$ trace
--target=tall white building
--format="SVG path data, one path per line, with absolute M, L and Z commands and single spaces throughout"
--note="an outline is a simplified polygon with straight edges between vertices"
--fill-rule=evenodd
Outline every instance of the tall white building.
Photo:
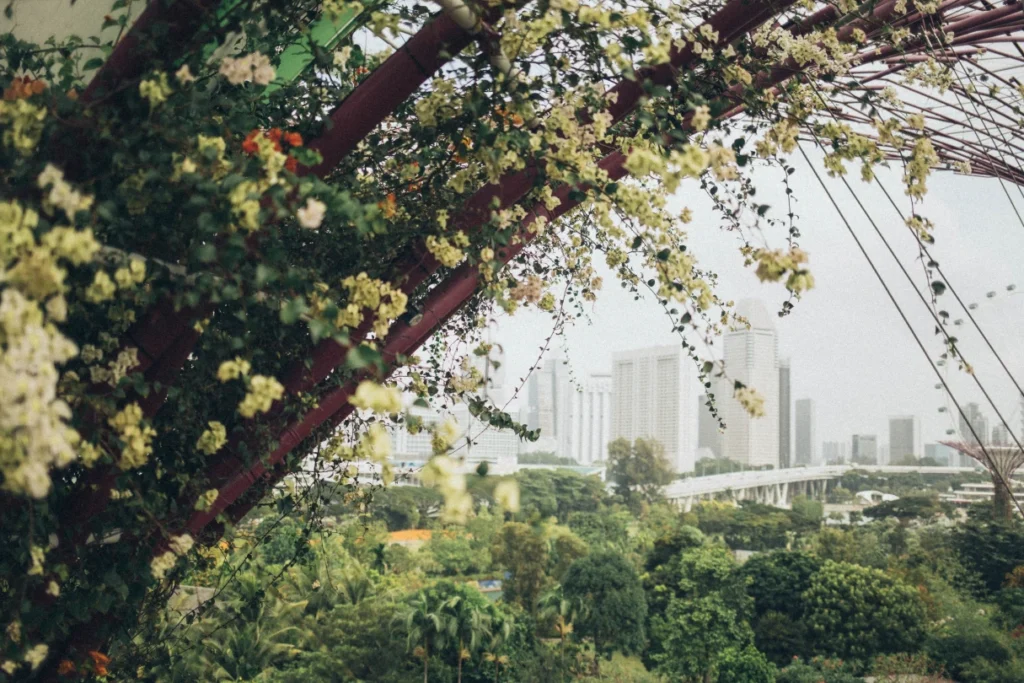
M 613 354 L 611 439 L 624 438 L 632 441 L 638 438 L 651 438 L 661 443 L 668 459 L 678 472 L 693 472 L 695 462 L 695 447 L 697 424 L 692 379 L 694 371 L 691 360 L 679 346 L 665 346 L 641 349 Z
M 564 360 L 557 353 L 531 374 L 527 388 L 527 406 L 522 418 L 530 429 L 541 429 L 540 439 L 530 447 L 530 451 L 552 451 L 562 457 L 571 457 L 583 466 L 605 458 L 611 430 L 612 379 L 610 374 L 593 374 L 582 381 L 574 381 Z
M 722 456 L 749 467 L 768 466 L 779 468 L 779 369 L 777 355 L 777 340 L 774 323 L 771 316 L 759 300 L 740 300 L 735 311 L 750 323 L 750 329 L 740 329 L 726 334 L 723 341 L 726 377 L 717 383 L 717 403 L 725 424 L 725 431 L 722 438 Z M 764 416 L 754 417 L 734 398 L 733 381 L 738 381 L 757 391 L 764 400 Z
M 1002 424 L 996 424 L 991 431 L 991 441 L 992 445 L 1003 446 L 1008 446 L 1015 445 L 1010 433 L 1006 426 Z
M 698 440 L 697 445 L 698 449 L 708 449 L 714 457 L 721 457 L 722 437 L 718 420 L 707 405 L 708 399 L 707 394 L 701 394 L 697 400 L 698 424 Z
M 916 416 L 891 416 L 889 420 L 889 451 L 888 460 L 883 464 L 897 464 L 908 455 L 917 458 L 923 457 L 922 449 L 921 430 L 919 421 Z
M 845 463 L 847 460 L 847 445 L 845 442 L 827 441 L 822 443 L 822 456 L 823 464 L 832 464 Z
M 815 451 L 816 442 L 815 429 L 815 416 L 814 403 L 812 399 L 800 399 L 795 402 L 795 465 L 810 465 L 818 463 Z
M 790 467 L 792 462 L 791 428 L 792 424 L 791 407 L 791 388 L 790 379 L 791 367 L 789 359 L 779 360 L 779 466 L 783 468 Z
M 876 435 L 853 434 L 852 438 L 851 451 L 851 460 L 853 463 L 866 464 L 878 464 L 878 444 Z
M 452 447 L 451 457 L 473 465 L 485 462 L 494 467 L 493 472 L 514 471 L 520 444 L 518 436 L 510 430 L 499 430 L 473 417 L 465 404 L 458 404 L 446 413 L 414 406 L 409 410 L 412 415 L 422 418 L 424 427 L 417 435 L 410 434 L 403 426 L 392 430 L 394 461 L 427 461 L 433 453 L 431 443 L 431 426 L 452 418 L 458 425 L 460 437 Z
M 571 457 L 583 466 L 606 459 L 611 426 L 612 396 L 612 377 L 608 374 L 592 374 L 579 387 L 567 382 L 561 394 L 564 398 L 556 427 L 560 455 Z
M 525 421 L 529 429 L 540 429 L 540 439 L 531 446 L 530 451 L 551 451 L 561 456 L 566 454 L 559 453 L 559 440 L 558 435 L 559 411 L 567 403 L 563 395 L 568 390 L 568 368 L 557 352 L 553 357 L 546 359 L 543 364 L 531 373 L 527 385 L 527 401 Z

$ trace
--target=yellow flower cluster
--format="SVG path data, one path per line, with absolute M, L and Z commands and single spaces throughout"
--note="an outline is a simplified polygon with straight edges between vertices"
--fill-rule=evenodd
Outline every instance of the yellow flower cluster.
M 270 409 L 274 401 L 280 399 L 284 393 L 284 387 L 274 378 L 261 375 L 254 375 L 249 382 L 248 392 L 238 407 L 239 414 L 246 418 L 251 418 L 258 413 L 265 413 Z
M 214 504 L 219 496 L 219 490 L 214 488 L 208 490 L 198 497 L 194 506 L 194 510 L 203 511 L 210 509 Z
M 139 85 L 139 92 L 142 97 L 148 101 L 151 109 L 154 109 L 162 103 L 166 101 L 169 95 L 173 92 L 168 82 L 168 78 L 166 73 L 160 73 L 154 79 L 142 80 Z
M 384 386 L 370 380 L 364 380 L 359 384 L 355 393 L 349 400 L 351 404 L 360 409 L 364 409 L 383 414 L 395 414 L 402 410 L 401 394 L 396 387 Z
M 79 350 L 54 324 L 65 320 L 68 306 L 64 298 L 66 271 L 60 264 L 62 260 L 78 265 L 90 259 L 99 248 L 90 231 L 77 231 L 70 227 L 57 227 L 36 240 L 38 213 L 14 201 L 0 202 L 0 269 L 6 272 L 6 287 L 0 295 L 0 470 L 4 477 L 3 489 L 38 498 L 45 496 L 50 488 L 49 467 L 64 467 L 74 459 L 79 435 L 66 424 L 72 413 L 67 403 L 58 398 L 57 386 L 60 378 L 57 366 L 73 358 Z
M 458 470 L 457 463 L 449 457 L 444 455 L 436 455 L 420 470 L 420 480 L 423 485 L 438 489 L 443 496 L 445 501 L 442 517 L 443 521 L 455 523 L 463 523 L 472 511 L 472 498 L 466 489 L 465 477 Z
M 357 327 L 363 320 L 363 308 L 375 312 L 374 333 L 378 336 L 385 335 L 392 321 L 405 312 L 408 300 L 407 294 L 378 279 L 371 278 L 364 272 L 356 276 L 348 276 L 341 284 L 348 290 L 349 298 L 347 306 L 341 311 L 336 322 L 337 327 Z
M 456 266 L 461 262 L 465 255 L 463 251 L 453 244 L 445 237 L 438 237 L 431 235 L 426 238 L 426 245 L 429 252 L 436 258 L 438 262 L 447 267 L 451 268 Z
M 62 209 L 69 220 L 74 221 L 77 212 L 89 209 L 93 203 L 93 197 L 82 194 L 74 189 L 64 178 L 63 171 L 48 163 L 37 179 L 37 184 L 40 189 L 49 191 L 45 199 L 44 206 L 51 214 L 54 207 Z
M 783 120 L 773 125 L 766 133 L 763 139 L 756 143 L 755 148 L 758 154 L 763 157 L 768 157 L 774 155 L 780 150 L 786 153 L 792 152 L 796 147 L 799 128 L 795 121 Z
M 755 272 L 760 281 L 777 282 L 788 273 L 786 284 L 787 289 L 798 294 L 814 287 L 814 277 L 804 265 L 808 259 L 806 252 L 794 247 L 788 251 L 761 249 L 755 249 L 749 253 L 749 258 L 758 264 Z
M 247 360 L 237 357 L 235 359 L 222 362 L 218 368 L 217 377 L 219 381 L 224 382 L 230 381 L 248 375 L 251 369 L 251 365 Z
M 95 365 L 90 368 L 90 378 L 93 383 L 106 383 L 115 388 L 119 381 L 126 376 L 131 369 L 138 365 L 137 348 L 129 347 L 121 351 L 107 366 Z
M 196 449 L 208 455 L 212 455 L 219 451 L 227 442 L 227 435 L 225 426 L 218 421 L 210 421 L 207 428 L 200 436 L 196 444 Z
M 916 199 L 921 199 L 927 193 L 926 181 L 932 167 L 939 163 L 939 158 L 930 140 L 926 137 L 920 137 L 915 142 L 910 160 L 907 162 L 903 179 L 906 186 L 906 194 Z
M 156 435 L 156 431 L 151 427 L 143 423 L 143 413 L 138 404 L 133 402 L 124 407 L 121 411 L 108 420 L 110 426 L 114 428 L 123 444 L 121 455 L 117 463 L 120 469 L 125 470 L 134 469 L 145 465 L 152 450 L 152 440 Z
M 762 417 L 765 415 L 764 402 L 764 397 L 759 394 L 755 389 L 748 387 L 742 387 L 735 390 L 734 396 L 744 409 L 753 417 Z
M 3 144 L 16 150 L 23 155 L 28 156 L 36 148 L 43 130 L 43 122 L 46 117 L 46 110 L 30 103 L 25 99 L 17 99 L 12 101 L 0 100 L 0 123 L 3 130 Z
M 442 454 L 448 451 L 458 438 L 460 433 L 459 425 L 453 420 L 449 419 L 434 425 L 432 432 L 432 437 L 431 441 L 432 449 L 435 454 Z
M 194 542 L 191 536 L 187 534 L 172 537 L 169 542 L 170 549 L 152 559 L 151 564 L 151 574 L 155 580 L 160 581 L 164 579 L 169 571 L 173 569 L 177 562 L 178 557 L 187 553 L 192 547 Z

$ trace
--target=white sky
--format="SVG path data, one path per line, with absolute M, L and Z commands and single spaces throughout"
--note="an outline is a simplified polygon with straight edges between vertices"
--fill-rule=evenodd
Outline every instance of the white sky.
M 780 355 L 792 359 L 792 399 L 811 398 L 816 402 L 817 441 L 848 441 L 853 433 L 875 433 L 887 444 L 889 415 L 918 415 L 925 444 L 946 437 L 955 409 L 935 386 L 939 382 L 800 154 L 791 159 L 798 171 L 790 178 L 796 195 L 802 246 L 809 254 L 817 285 L 787 318 L 777 320 Z M 937 225 L 932 254 L 966 303 L 979 303 L 973 314 L 1018 381 L 1024 384 L 1024 361 L 1021 357 L 1021 331 L 1024 327 L 1024 297 L 1005 290 L 1008 284 L 1024 285 L 1024 230 L 998 181 L 935 172 L 929 183 L 929 195 L 921 212 Z M 650 297 L 639 303 L 619 288 L 613 277 L 605 277 L 605 288 L 590 311 L 591 325 L 581 321 L 553 344 L 564 347 L 574 373 L 609 372 L 613 351 L 679 342 L 656 302 Z M 781 285 L 762 284 L 742 263 L 737 235 L 723 231 L 695 182 L 683 186 L 673 200 L 694 210 L 689 246 L 701 263 L 719 274 L 719 293 L 724 299 L 761 298 L 772 311 L 778 311 L 787 294 Z M 840 181 L 826 178 L 827 184 L 934 358 L 944 350 L 927 312 Z M 952 319 L 964 318 L 964 326 L 949 328 L 960 340 L 962 352 L 1020 439 L 1021 410 L 1012 384 L 948 292 L 939 299 Z M 501 319 L 493 340 L 504 345 L 508 385 L 528 371 L 550 329 L 550 319 L 533 311 Z M 847 177 L 919 286 L 927 286 L 912 238 L 878 187 L 860 182 L 858 167 Z M 993 426 L 998 423 L 995 414 L 969 376 L 948 364 L 942 369 L 960 402 L 977 401 Z M 781 214 L 786 211 L 779 170 L 755 171 L 759 199 Z M 879 177 L 906 213 L 909 206 L 897 172 L 882 170 Z M 770 246 L 785 247 L 785 232 L 781 229 L 765 236 Z M 1024 214 L 1024 201 L 1016 185 L 1005 186 Z

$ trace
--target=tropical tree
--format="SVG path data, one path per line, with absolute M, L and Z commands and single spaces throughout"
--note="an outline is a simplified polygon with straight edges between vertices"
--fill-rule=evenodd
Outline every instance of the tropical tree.
M 900 652 L 913 652 L 919 647 L 924 636 L 925 609 L 918 590 L 879 570 L 840 562 L 826 561 L 820 570 L 811 577 L 810 585 L 803 596 L 809 632 L 817 652 L 865 662 L 876 655 Z
M 447 625 L 450 642 L 455 646 L 457 677 L 457 682 L 461 683 L 463 663 L 474 655 L 490 638 L 493 626 L 488 612 L 486 599 L 476 590 L 459 584 L 450 584 L 447 591 L 453 593 L 442 605 L 442 610 Z M 512 628 L 510 624 L 505 624 L 506 629 Z
M 613 441 L 608 445 L 607 477 L 614 485 L 616 493 L 633 506 L 642 501 L 651 502 L 662 499 L 661 489 L 675 478 L 673 468 L 665 456 L 663 445 L 652 439 L 638 439 L 631 444 L 625 439 L 620 438 Z
M 574 632 L 576 638 L 591 638 L 594 644 L 596 666 L 601 656 L 609 656 L 614 652 L 633 653 L 641 650 L 645 642 L 645 625 L 647 614 L 646 598 L 635 570 L 620 554 L 604 551 L 594 553 L 578 560 L 570 567 L 562 582 L 562 594 L 568 601 L 588 606 L 576 617 Z
M 587 604 L 568 598 L 560 584 L 546 593 L 542 597 L 539 604 L 540 608 L 538 618 L 543 622 L 550 623 L 552 629 L 559 639 L 559 665 L 564 680 L 565 666 L 565 652 L 567 640 L 574 631 L 574 621 L 588 608 Z
M 448 638 L 451 628 L 443 608 L 443 604 L 429 588 L 415 594 L 400 617 L 407 634 L 407 650 L 422 661 L 424 683 L 429 682 L 429 664 L 432 653 L 442 650 L 448 643 Z
M 543 529 L 532 527 L 522 523 L 512 522 L 504 525 L 495 537 L 491 551 L 492 557 L 509 573 L 503 582 L 503 590 L 506 600 L 520 604 L 526 611 L 533 611 L 548 581 L 547 570 L 549 559 L 548 546 Z

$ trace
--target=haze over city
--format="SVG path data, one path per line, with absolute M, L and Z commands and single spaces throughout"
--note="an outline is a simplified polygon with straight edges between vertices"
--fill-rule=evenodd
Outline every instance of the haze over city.
M 878 434 L 880 446 L 887 441 L 889 416 L 914 415 L 920 419 L 923 443 L 959 438 L 956 409 L 936 386 L 938 380 L 802 158 L 792 178 L 801 246 L 808 252 L 816 283 L 787 317 L 775 319 L 780 359 L 791 359 L 791 399 L 812 398 L 816 409 L 817 452 L 825 440 L 849 444 L 852 433 Z M 965 303 L 978 303 L 972 313 L 1018 381 L 1024 376 L 1019 330 L 1024 321 L 1024 297 L 1006 288 L 1020 283 L 1020 254 L 1024 252 L 1024 229 L 999 184 L 945 174 L 933 178 L 934 189 L 919 212 L 936 222 L 936 243 L 930 250 Z M 620 288 L 612 273 L 605 273 L 605 286 L 596 303 L 588 305 L 589 320 L 580 319 L 550 344 L 563 352 L 576 376 L 610 371 L 613 352 L 680 342 L 652 294 L 638 300 Z M 718 294 L 724 299 L 760 298 L 773 314 L 780 310 L 787 294 L 781 286 L 758 282 L 752 268 L 744 268 L 738 249 L 743 242 L 739 235 L 723 232 L 705 196 L 673 197 L 673 201 L 694 210 L 689 246 L 701 265 L 719 274 Z M 944 350 L 930 318 L 856 204 L 838 181 L 825 180 L 935 361 Z M 1021 429 L 1020 405 L 1012 384 L 948 292 L 938 299 L 940 308 L 949 311 L 951 321 L 963 319 L 964 325 L 949 325 L 950 333 L 961 340 L 961 349 L 1013 430 Z M 529 309 L 501 319 L 492 340 L 502 344 L 506 355 L 506 384 L 509 390 L 528 372 L 551 329 L 550 317 Z M 850 181 L 921 290 L 928 286 L 913 240 L 878 188 L 854 178 Z M 961 403 L 977 402 L 993 427 L 999 421 L 972 380 L 951 362 L 940 368 Z M 781 187 L 770 184 L 779 172 L 762 170 L 759 198 L 778 210 L 786 204 Z M 906 210 L 897 175 L 883 170 L 879 178 Z M 784 245 L 784 229 L 764 229 L 770 247 Z M 1008 186 L 1011 196 L 1021 201 L 1017 187 Z M 712 353 L 721 359 L 720 340 Z

